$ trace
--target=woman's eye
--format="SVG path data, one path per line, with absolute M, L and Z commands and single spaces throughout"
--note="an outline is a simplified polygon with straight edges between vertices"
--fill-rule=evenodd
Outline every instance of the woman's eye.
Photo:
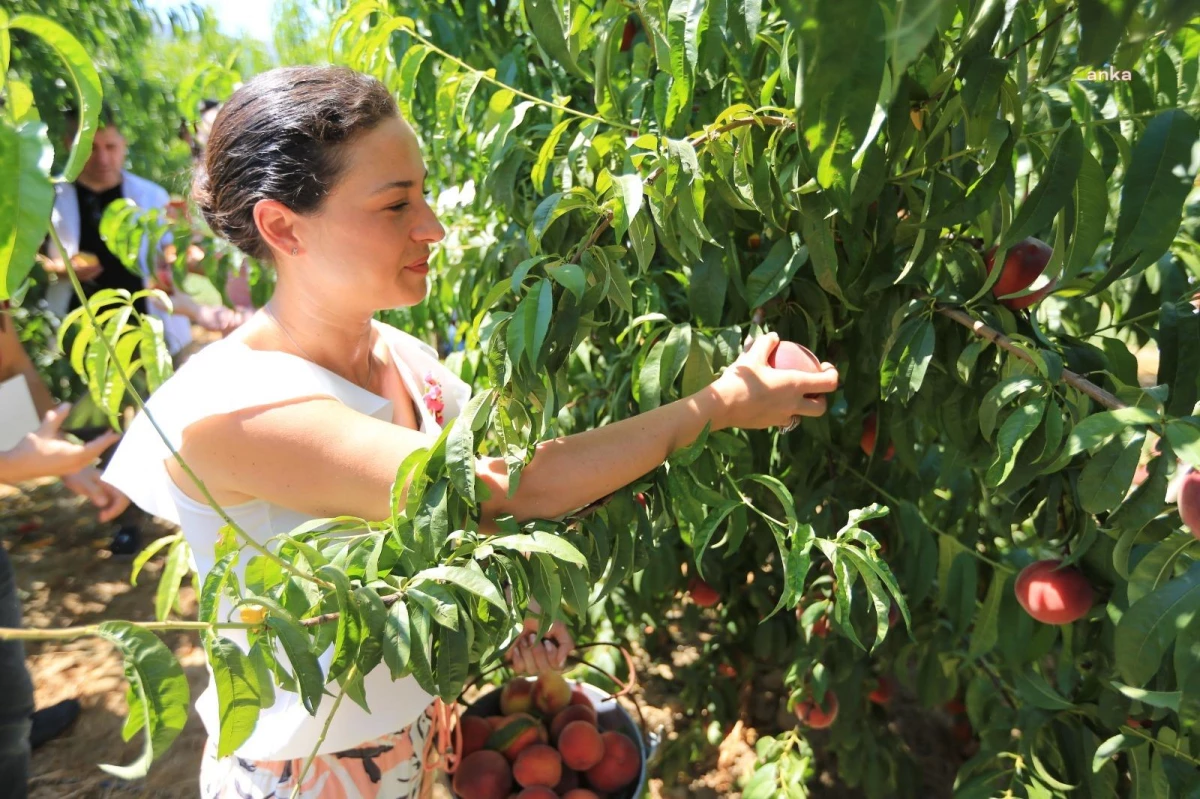
M 387 207 L 391 210 L 398 211 L 408 206 L 408 202 L 403 202 Z

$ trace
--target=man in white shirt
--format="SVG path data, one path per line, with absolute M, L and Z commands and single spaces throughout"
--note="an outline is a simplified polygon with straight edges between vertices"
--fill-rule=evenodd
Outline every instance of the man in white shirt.
M 90 157 L 74 183 L 57 183 L 52 223 L 75 267 L 87 297 L 102 289 L 121 288 L 134 292 L 145 288 L 152 273 L 153 261 L 144 245 L 139 257 L 140 275 L 130 272 L 108 248 L 99 234 L 99 223 L 108 205 L 122 197 L 131 200 L 141 208 L 164 209 L 171 198 L 163 187 L 124 169 L 127 151 L 125 139 L 110 112 L 105 107 L 101 114 Z M 48 248 L 50 260 L 46 265 L 47 271 L 60 277 L 46 294 L 50 308 L 61 317 L 79 303 L 66 276 L 63 256 L 52 241 Z M 181 316 L 171 316 L 153 305 L 148 308 L 143 299 L 135 303 L 139 312 L 148 312 L 163 320 L 168 348 L 173 355 L 191 341 L 190 322 Z M 78 118 L 68 114 L 67 143 L 74 138 Z

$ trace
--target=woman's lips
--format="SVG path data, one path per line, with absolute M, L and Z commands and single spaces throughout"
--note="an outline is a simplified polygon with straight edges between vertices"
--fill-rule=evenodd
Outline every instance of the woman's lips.
M 429 270 L 428 261 L 406 267 L 404 268 L 421 274 L 427 274 Z

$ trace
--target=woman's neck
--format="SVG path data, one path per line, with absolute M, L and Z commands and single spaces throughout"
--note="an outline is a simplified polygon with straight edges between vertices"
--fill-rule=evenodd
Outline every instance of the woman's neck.
M 369 311 L 353 311 L 331 304 L 326 296 L 320 298 L 310 292 L 281 283 L 266 308 L 272 318 L 284 344 L 297 354 L 359 385 L 369 381 L 370 368 L 368 359 L 372 343 L 372 316 Z

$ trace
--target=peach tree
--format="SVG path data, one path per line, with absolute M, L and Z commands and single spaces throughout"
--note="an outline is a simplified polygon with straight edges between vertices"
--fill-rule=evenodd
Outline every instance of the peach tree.
M 1199 788 L 1200 578 L 1195 537 L 1180 521 L 1173 487 L 1200 458 L 1193 275 L 1200 274 L 1192 191 L 1200 161 L 1197 95 L 1200 37 L 1195 2 L 894 0 L 407 3 L 404 15 L 380 0 L 347 3 L 329 31 L 329 58 L 381 78 L 419 132 L 450 234 L 435 259 L 429 301 L 389 317 L 414 333 L 461 346 L 446 361 L 477 389 L 471 406 L 439 441 L 401 466 L 412 487 L 389 520 L 334 519 L 263 544 L 231 530 L 202 589 L 199 621 L 203 631 L 222 700 L 222 751 L 237 747 L 275 684 L 366 703 L 357 679 L 382 660 L 448 699 L 509 640 L 528 597 L 572 620 L 581 636 L 639 637 L 674 611 L 680 592 L 704 593 L 710 636 L 682 694 L 700 722 L 728 723 L 739 714 L 737 674 L 778 671 L 799 728 L 764 730 L 744 796 L 806 795 L 814 741 L 837 756 L 843 780 L 874 796 L 913 795 L 921 783 L 915 762 L 886 723 L 894 684 L 930 708 L 958 702 L 977 750 L 957 774 L 956 796 L 1185 795 Z M 539 441 L 595 427 L 691 395 L 736 358 L 746 339 L 771 329 L 837 364 L 843 385 L 824 416 L 791 431 L 707 431 L 646 478 L 567 518 L 509 525 L 499 539 L 478 536 L 475 455 L 502 453 L 514 485 Z M 150 626 L 111 621 L 98 631 L 126 650 L 132 683 L 130 732 L 147 727 L 147 761 L 177 734 L 187 688 Z M 77 317 L 106 384 L 144 367 L 127 344 L 128 297 Z M 5 157 L 2 173 L 35 221 L 50 176 Z M 3 122 L 8 152 L 39 152 L 37 126 L 16 117 Z M 23 249 L 0 263 L 11 292 L 27 272 Z M 220 634 L 229 625 L 246 627 L 254 643 L 248 654 Z M 328 674 L 310 666 L 329 645 L 337 653 Z M 9 242 L 34 234 L 5 222 Z

